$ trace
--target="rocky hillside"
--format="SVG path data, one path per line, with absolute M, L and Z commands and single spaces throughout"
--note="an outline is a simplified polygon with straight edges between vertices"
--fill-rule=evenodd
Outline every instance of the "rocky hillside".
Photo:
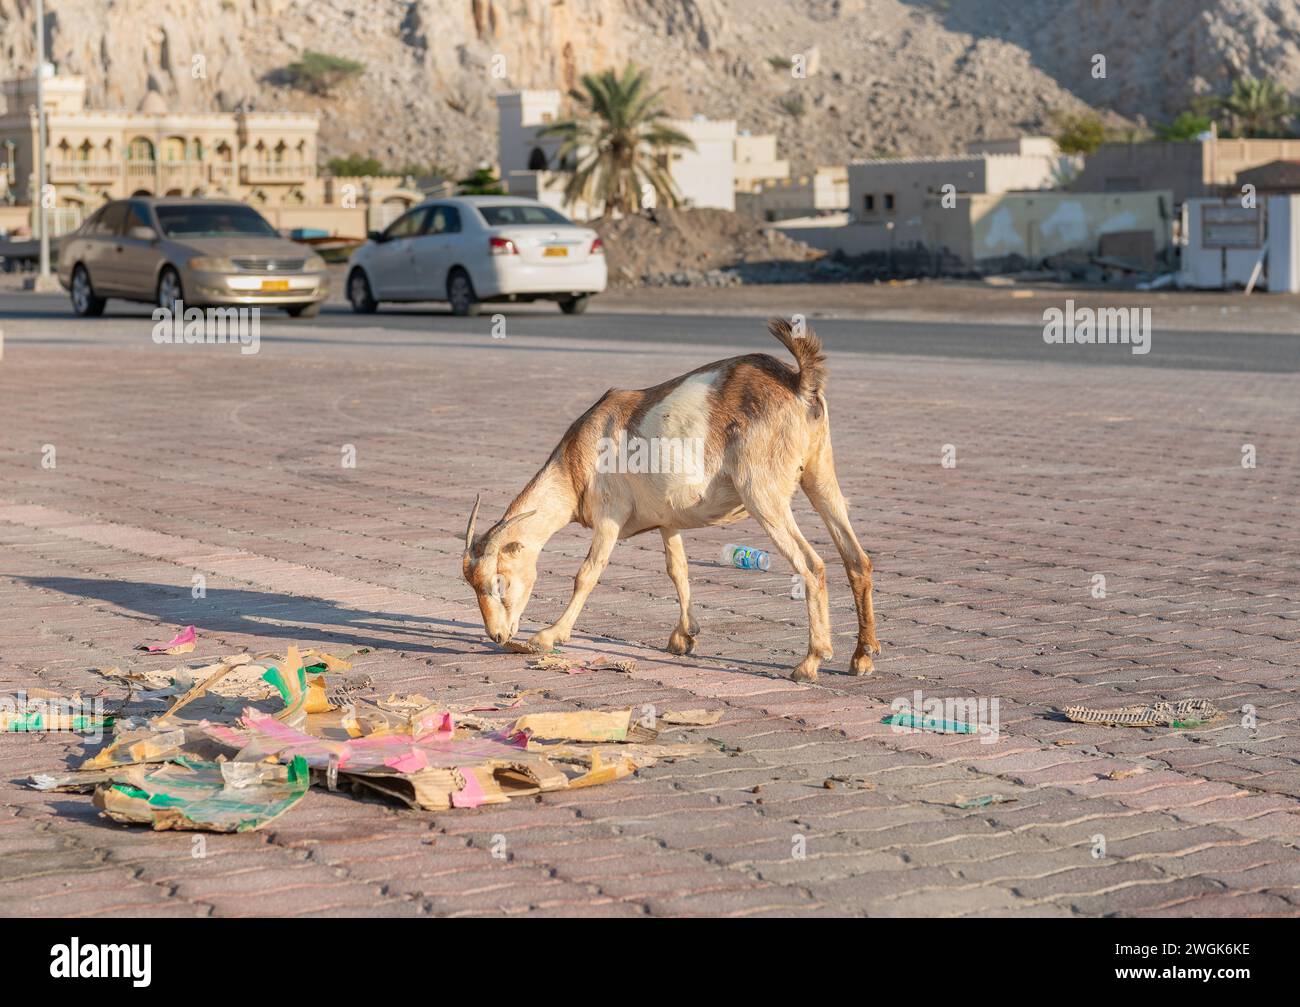
M 949 152 L 969 139 L 1040 130 L 1050 109 L 1107 108 L 1131 120 L 1169 118 L 1195 93 L 1222 89 L 1235 72 L 1269 75 L 1300 91 L 1300 0 L 704 0 L 47 0 L 51 58 L 63 69 L 87 76 L 96 105 L 135 108 L 154 90 L 174 109 L 197 111 L 246 106 L 320 110 L 326 155 L 364 152 L 391 165 L 432 162 L 461 170 L 495 155 L 494 92 L 519 87 L 568 87 L 580 73 L 633 59 L 652 68 L 674 111 L 737 119 L 742 129 L 778 132 L 786 155 L 800 168 L 884 153 Z M 308 49 L 362 61 L 365 72 L 327 97 L 308 95 L 283 84 L 283 69 Z M 0 0 L 0 77 L 26 71 L 33 63 L 31 0 Z M 810 73 L 798 80 L 784 63 L 799 53 Z M 1107 55 L 1106 79 L 1091 76 L 1094 53 Z M 492 75 L 497 56 L 504 57 L 504 79 Z

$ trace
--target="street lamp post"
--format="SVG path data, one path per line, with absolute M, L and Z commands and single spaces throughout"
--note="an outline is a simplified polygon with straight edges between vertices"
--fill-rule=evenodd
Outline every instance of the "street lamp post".
M 36 96 L 38 123 L 37 164 L 37 217 L 40 227 L 39 273 L 37 280 L 38 289 L 50 286 L 50 252 L 48 218 L 45 195 L 47 181 L 46 172 L 46 156 L 47 134 L 46 117 L 43 98 L 44 90 L 45 48 L 44 25 L 44 0 L 36 0 L 35 7 L 36 35 Z

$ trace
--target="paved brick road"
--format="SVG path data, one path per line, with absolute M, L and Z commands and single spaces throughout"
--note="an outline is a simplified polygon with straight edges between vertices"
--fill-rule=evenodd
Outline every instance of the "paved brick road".
M 130 649 L 191 621 L 200 629 L 198 656 L 322 643 L 377 648 L 364 667 L 386 690 L 418 690 L 457 702 L 520 687 L 547 689 L 541 708 L 723 706 L 723 722 L 704 731 L 728 750 L 656 766 L 625 782 L 489 809 L 425 815 L 314 789 L 299 807 L 260 834 L 207 837 L 207 857 L 193 858 L 190 835 L 153 834 L 99 820 L 86 797 L 24 790 L 25 775 L 62 766 L 83 749 L 69 736 L 0 736 L 0 914 L 301 914 L 1300 915 L 1300 682 L 1296 658 L 1300 624 L 1300 390 L 1295 376 L 839 354 L 832 358 L 831 410 L 839 470 L 862 540 L 875 559 L 883 655 L 870 679 L 844 676 L 855 624 L 843 571 L 830 567 L 837 654 L 814 687 L 784 679 L 807 641 L 803 603 L 789 598 L 790 572 L 778 558 L 767 575 L 719 567 L 716 549 L 727 540 L 759 541 L 755 524 L 687 536 L 702 632 L 698 658 L 675 659 L 663 651 L 677 608 L 655 536 L 622 543 L 568 650 L 635 657 L 636 671 L 575 676 L 524 670 L 524 659 L 487 648 L 458 568 L 465 517 L 477 490 L 496 513 L 543 459 L 565 425 L 609 385 L 647 385 L 717 356 L 703 340 L 697 348 L 532 338 L 447 335 L 355 342 L 335 329 L 241 357 L 233 349 L 152 347 L 144 320 L 99 323 L 140 335 L 135 346 L 98 346 L 95 327 L 49 349 L 11 338 L 52 331 L 50 321 L 13 322 L 0 376 L 0 689 L 103 690 L 94 666 L 161 664 Z M 923 694 L 998 700 L 1000 739 L 896 733 L 879 723 L 893 699 Z M 1091 729 L 1060 720 L 1058 708 L 1204 696 L 1233 713 L 1211 729 Z M 528 624 L 557 615 L 586 543 L 576 528 L 552 541 Z M 829 537 L 801 497 L 795 514 L 830 565 Z M 957 804 L 994 793 L 1011 800 L 969 810 Z M 192 576 L 207 577 L 207 599 L 191 600 Z M 357 468 L 340 466 L 345 444 L 356 445 Z M 956 446 L 956 468 L 939 465 L 944 444 Z M 1258 451 L 1254 470 L 1240 465 L 1244 443 Z M 490 855 L 495 835 L 505 836 L 508 860 Z M 45 444 L 57 450 L 54 470 L 40 467 Z M 618 325 L 592 315 L 575 325 Z

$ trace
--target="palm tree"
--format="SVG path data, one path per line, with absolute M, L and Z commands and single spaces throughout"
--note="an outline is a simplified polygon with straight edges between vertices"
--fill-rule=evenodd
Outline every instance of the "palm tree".
M 568 203 L 584 201 L 593 206 L 602 205 L 602 216 L 616 210 L 628 215 L 642 208 L 644 187 L 648 185 L 659 203 L 677 206 L 679 195 L 668 170 L 666 154 L 673 148 L 694 149 L 694 141 L 665 122 L 666 114 L 660 106 L 661 90 L 650 90 L 646 73 L 630 63 L 620 75 L 611 70 L 581 76 L 581 89 L 570 92 L 581 113 L 576 117 L 549 125 L 537 133 L 539 138 L 558 137 L 563 141 L 557 153 L 560 164 L 574 165 L 564 193 Z
M 1249 138 L 1286 136 L 1286 126 L 1297 110 L 1286 90 L 1271 80 L 1245 77 L 1235 80 L 1229 94 L 1216 102 L 1217 108 L 1226 115 L 1234 135 Z

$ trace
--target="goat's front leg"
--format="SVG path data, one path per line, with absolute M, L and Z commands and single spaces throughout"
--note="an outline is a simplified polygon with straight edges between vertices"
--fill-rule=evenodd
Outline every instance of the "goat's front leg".
M 678 624 L 671 635 L 667 649 L 671 654 L 684 655 L 693 652 L 699 628 L 690 607 L 690 589 L 687 558 L 680 532 L 667 529 L 661 529 L 667 563 L 667 571 L 677 591 L 680 607 L 680 616 Z
M 596 523 L 588 554 L 575 577 L 573 594 L 563 614 L 553 625 L 537 633 L 530 639 L 529 644 L 534 650 L 548 651 L 557 645 L 568 641 L 573 627 L 587 598 L 596 585 L 618 540 L 621 527 L 619 522 L 606 518 Z

